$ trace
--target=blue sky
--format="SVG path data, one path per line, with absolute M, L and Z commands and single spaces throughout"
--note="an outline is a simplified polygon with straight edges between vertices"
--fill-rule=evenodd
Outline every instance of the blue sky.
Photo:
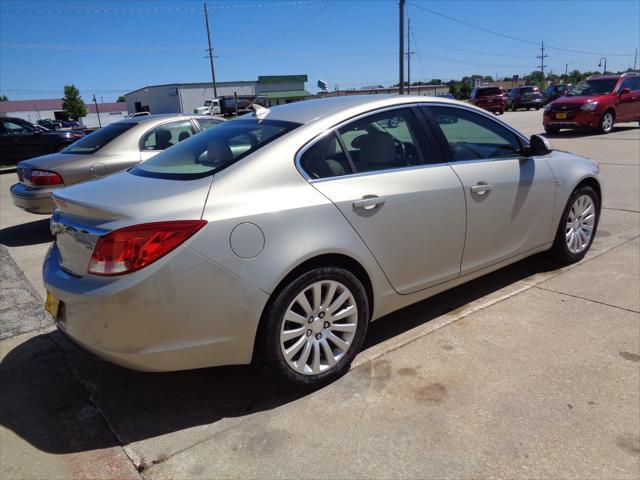
M 26 1 L 0 0 L 0 92 L 11 99 L 60 98 L 64 84 L 75 83 L 87 102 L 93 94 L 112 102 L 119 94 L 151 84 L 208 81 L 210 77 L 208 61 L 205 57 L 206 37 L 201 1 L 171 0 L 143 1 Z M 537 64 L 538 46 L 475 29 L 425 11 L 421 7 L 521 40 L 595 54 L 578 53 L 548 48 L 547 69 L 562 73 L 567 62 L 570 69 L 597 70 L 600 54 L 606 53 L 609 71 L 632 67 L 634 50 L 640 43 L 640 1 L 431 1 L 409 0 L 408 15 L 412 21 L 415 41 L 412 62 L 412 80 L 437 78 L 448 79 L 474 74 L 498 76 L 529 73 Z M 214 47 L 217 80 L 253 80 L 259 75 L 309 74 L 308 91 L 315 92 L 317 79 L 326 80 L 332 89 L 397 83 L 398 20 L 397 1 L 230 0 L 208 2 Z

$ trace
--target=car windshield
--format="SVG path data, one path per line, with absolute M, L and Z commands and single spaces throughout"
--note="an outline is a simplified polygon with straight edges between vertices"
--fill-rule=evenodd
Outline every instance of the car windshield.
M 568 96 L 585 96 L 609 94 L 613 91 L 619 79 L 612 78 L 614 79 L 586 80 L 581 82 L 572 89 L 568 94 Z
M 248 119 L 236 119 L 219 125 L 180 143 L 168 149 L 130 170 L 132 174 L 148 177 L 182 180 L 200 178 L 210 175 L 226 167 L 261 148 L 272 141 L 296 128 L 300 124 L 283 121 Z
M 478 92 L 478 96 L 500 95 L 502 94 L 502 90 L 501 89 L 496 87 L 497 88 L 487 88 L 479 89 Z
M 137 124 L 133 123 L 118 123 L 120 122 L 108 125 L 97 130 L 77 141 L 73 143 L 63 150 L 64 153 L 77 154 L 92 154 L 117 137 Z

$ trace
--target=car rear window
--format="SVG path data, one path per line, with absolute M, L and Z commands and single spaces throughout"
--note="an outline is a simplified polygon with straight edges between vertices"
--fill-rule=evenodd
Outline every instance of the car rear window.
M 205 177 L 221 170 L 263 147 L 267 144 L 298 127 L 297 123 L 273 120 L 243 119 L 238 119 L 223 123 L 169 148 L 143 163 L 128 171 L 133 174 L 146 177 L 185 180 Z
M 64 153 L 79 154 L 92 154 L 117 137 L 134 126 L 136 123 L 122 123 L 118 122 L 105 126 L 78 140 L 63 150 Z
M 502 91 L 501 89 L 496 87 L 497 88 L 483 88 L 478 90 L 478 96 L 479 96 L 502 95 Z

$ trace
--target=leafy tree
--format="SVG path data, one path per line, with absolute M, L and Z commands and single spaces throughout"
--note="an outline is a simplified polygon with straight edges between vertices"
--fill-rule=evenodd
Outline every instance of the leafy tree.
M 442 80 L 440 79 L 432 79 L 426 84 L 431 85 L 442 85 Z
M 468 99 L 470 96 L 471 92 L 471 88 L 470 84 L 465 82 L 466 83 L 462 83 L 459 87 L 459 93 L 458 98 L 461 99 Z
M 489 76 L 485 76 L 481 79 L 485 82 L 493 82 L 494 80 L 492 76 L 488 75 Z
M 117 100 L 115 101 L 120 102 L 126 102 L 126 100 L 124 96 L 118 96 Z
M 457 84 L 454 83 L 449 86 L 449 93 L 455 97 L 457 99 L 459 94 L 459 90 Z
M 0 101 L 7 101 L 9 100 L 7 96 L 5 95 L 0 95 Z
M 88 110 L 80 95 L 79 90 L 73 85 L 65 85 L 64 88 L 63 109 L 68 113 L 70 117 L 77 120 L 81 117 L 87 116 Z

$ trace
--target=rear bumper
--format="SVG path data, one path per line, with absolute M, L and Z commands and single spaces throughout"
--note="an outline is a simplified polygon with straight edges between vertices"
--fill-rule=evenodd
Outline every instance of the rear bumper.
M 536 99 L 532 100 L 527 100 L 517 101 L 513 102 L 513 105 L 517 108 L 538 108 L 542 107 L 544 103 L 542 99 Z
M 55 208 L 55 204 L 52 197 L 52 193 L 58 188 L 36 189 L 30 188 L 21 183 L 16 183 L 10 189 L 10 191 L 14 205 L 31 213 L 40 214 L 51 214 Z
M 185 246 L 179 248 L 148 267 L 121 277 L 105 277 L 87 276 L 79 278 L 69 274 L 60 267 L 59 251 L 54 244 L 45 261 L 43 272 L 45 288 L 62 301 L 56 324 L 75 343 L 104 359 L 129 368 L 145 371 L 171 371 L 234 364 L 247 364 L 251 362 L 255 337 L 260 317 L 268 298 L 267 294 Z

